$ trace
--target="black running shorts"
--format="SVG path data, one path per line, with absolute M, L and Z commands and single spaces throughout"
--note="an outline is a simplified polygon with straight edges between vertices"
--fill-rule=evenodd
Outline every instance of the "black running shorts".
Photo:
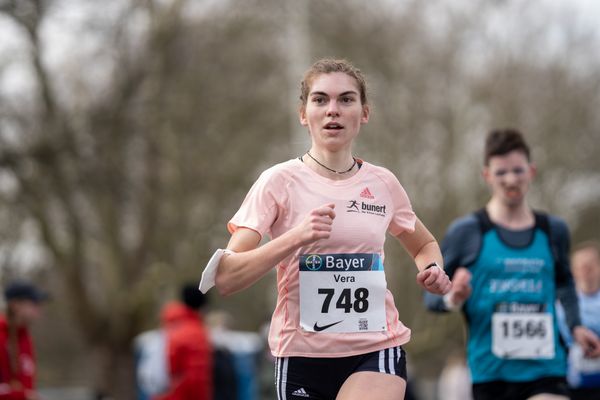
M 395 347 L 361 355 L 335 358 L 282 357 L 276 359 L 276 383 L 278 400 L 297 400 L 301 399 L 320 400 L 327 400 L 334 399 L 347 378 L 354 373 L 364 371 L 377 372 L 399 376 L 406 381 L 406 355 L 401 346 Z
M 568 387 L 565 379 L 561 377 L 547 377 L 525 382 L 517 382 L 497 381 L 473 384 L 473 394 L 474 400 L 525 400 L 535 395 L 542 394 L 547 394 L 562 395 L 568 398 Z

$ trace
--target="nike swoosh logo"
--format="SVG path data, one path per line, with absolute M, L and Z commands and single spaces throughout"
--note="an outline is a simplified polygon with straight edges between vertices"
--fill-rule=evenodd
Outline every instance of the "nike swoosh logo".
M 342 320 L 329 324 L 321 326 L 320 327 L 316 321 L 313 327 L 314 331 L 319 332 L 327 329 L 342 322 L 344 320 Z

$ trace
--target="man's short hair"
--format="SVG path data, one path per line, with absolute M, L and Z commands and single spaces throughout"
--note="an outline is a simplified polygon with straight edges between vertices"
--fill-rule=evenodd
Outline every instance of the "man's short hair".
M 593 240 L 586 240 L 575 245 L 572 250 L 572 254 L 574 254 L 580 251 L 590 249 L 595 251 L 600 258 L 600 242 Z
M 490 158 L 494 156 L 501 156 L 509 153 L 513 151 L 521 151 L 526 156 L 528 161 L 530 161 L 530 149 L 521 132 L 515 129 L 508 128 L 506 129 L 502 129 L 492 130 L 488 135 L 485 142 L 484 159 L 484 165 L 488 167 Z

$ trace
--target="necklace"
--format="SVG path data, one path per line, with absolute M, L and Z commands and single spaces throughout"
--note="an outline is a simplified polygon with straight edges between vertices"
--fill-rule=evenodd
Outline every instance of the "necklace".
M 327 170 L 337 174 L 344 174 L 350 172 L 354 167 L 357 163 L 357 162 L 356 158 L 352 157 L 354 162 L 353 163 L 349 169 L 342 171 L 337 171 L 324 165 L 312 156 L 308 150 L 306 154 L 314 161 L 319 165 Z

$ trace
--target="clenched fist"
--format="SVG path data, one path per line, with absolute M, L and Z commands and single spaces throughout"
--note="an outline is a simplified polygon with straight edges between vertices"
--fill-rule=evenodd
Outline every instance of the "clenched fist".
M 306 245 L 321 239 L 326 239 L 330 237 L 333 221 L 336 215 L 334 210 L 335 206 L 332 202 L 312 210 L 299 225 L 294 228 L 298 238 L 300 245 Z
M 435 294 L 443 295 L 450 291 L 452 285 L 449 278 L 443 269 L 439 267 L 432 267 L 422 271 L 417 274 L 417 281 L 423 288 L 432 293 Z

